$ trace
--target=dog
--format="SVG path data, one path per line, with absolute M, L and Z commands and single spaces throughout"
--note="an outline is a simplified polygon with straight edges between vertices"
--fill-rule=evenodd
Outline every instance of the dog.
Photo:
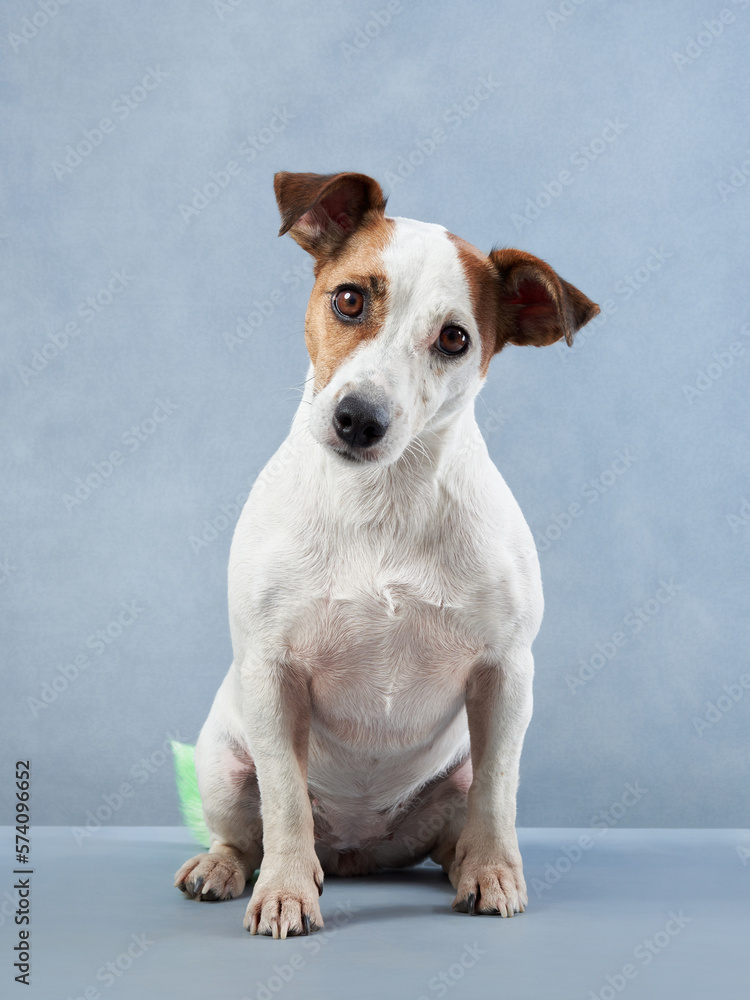
M 193 900 L 214 901 L 236 897 L 259 868 L 243 923 L 250 932 L 283 938 L 323 927 L 319 901 L 325 874 L 354 875 L 413 865 L 429 857 L 443 868 L 455 890 L 453 909 L 472 915 L 522 913 L 528 901 L 515 826 L 520 751 L 532 711 L 533 641 L 540 627 L 543 603 L 538 555 L 522 512 L 489 456 L 473 412 L 492 357 L 509 344 L 542 346 L 566 340 L 599 312 L 598 306 L 532 254 L 512 248 L 483 253 L 441 226 L 387 216 L 380 184 L 364 174 L 279 173 L 274 178 L 282 229 L 314 258 L 314 285 L 306 312 L 305 335 L 311 366 L 289 436 L 254 485 L 234 533 L 229 563 L 229 609 L 234 658 L 199 736 L 195 759 L 201 800 L 211 837 L 209 852 L 189 859 L 178 871 L 174 883 Z

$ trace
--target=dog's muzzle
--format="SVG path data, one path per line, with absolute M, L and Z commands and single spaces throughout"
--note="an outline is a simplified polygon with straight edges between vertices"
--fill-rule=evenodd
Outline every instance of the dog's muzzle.
M 388 429 L 390 421 L 388 409 L 378 401 L 356 393 L 350 393 L 339 401 L 333 414 L 333 425 L 337 435 L 349 447 L 359 449 L 367 449 L 381 441 Z

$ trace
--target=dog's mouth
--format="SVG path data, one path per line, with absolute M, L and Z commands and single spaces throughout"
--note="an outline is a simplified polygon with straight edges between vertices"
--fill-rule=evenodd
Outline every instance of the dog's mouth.
M 357 449 L 347 446 L 336 445 L 330 444 L 329 447 L 331 451 L 349 463 L 358 464 L 372 464 L 377 463 L 379 457 L 377 453 L 371 450 Z

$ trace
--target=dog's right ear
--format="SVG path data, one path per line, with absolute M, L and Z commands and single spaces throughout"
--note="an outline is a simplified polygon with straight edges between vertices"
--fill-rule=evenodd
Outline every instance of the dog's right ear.
M 301 247 L 317 258 L 335 253 L 349 235 L 371 214 L 384 215 L 386 200 L 379 184 L 367 175 L 356 173 L 323 174 L 279 172 L 275 175 L 274 186 L 282 221 L 279 235 L 290 234 Z

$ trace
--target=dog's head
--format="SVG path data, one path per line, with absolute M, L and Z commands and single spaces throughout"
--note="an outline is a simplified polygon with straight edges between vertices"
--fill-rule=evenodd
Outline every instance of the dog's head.
M 315 375 L 309 426 L 316 440 L 348 459 L 385 464 L 395 461 L 415 438 L 427 430 L 438 430 L 479 391 L 491 358 L 507 344 L 545 346 L 564 338 L 570 345 L 575 332 L 598 313 L 600 308 L 536 257 L 516 249 L 493 250 L 488 256 L 438 225 L 385 216 L 385 198 L 377 181 L 357 172 L 326 175 L 281 172 L 275 176 L 275 191 L 282 219 L 280 234 L 288 233 L 315 258 L 315 281 L 306 316 L 305 336 Z

